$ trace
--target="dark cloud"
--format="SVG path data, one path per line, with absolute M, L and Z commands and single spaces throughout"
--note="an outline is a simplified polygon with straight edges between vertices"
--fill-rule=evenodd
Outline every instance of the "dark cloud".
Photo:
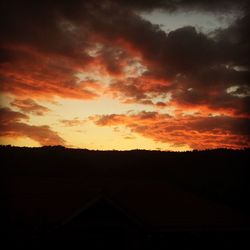
M 232 65 L 234 62 L 238 66 L 245 66 L 248 70 L 249 72 L 250 66 L 250 61 L 249 57 L 250 51 L 249 36 L 248 36 L 250 24 L 250 8 L 249 11 L 242 17 L 237 19 L 236 22 L 227 28 L 223 30 L 219 29 L 216 33 L 216 38 L 222 50 L 222 54 L 224 53 L 225 57 L 230 58 L 232 61 Z
M 173 0 L 118 0 L 118 2 L 130 8 L 132 8 L 138 10 L 146 11 L 150 11 L 157 8 L 158 9 L 163 9 L 169 11 L 175 11 L 179 9 L 189 10 L 190 9 L 194 10 L 213 11 L 222 11 L 229 10 L 233 8 L 238 8 L 243 9 L 247 7 L 248 5 L 248 1 L 246 0 L 241 0 L 237 1 L 231 0 L 202 0 L 204 1 L 196 0 L 177 0 L 179 1 Z
M 5 126 L 7 124 L 10 122 L 20 122 L 22 120 L 28 120 L 29 118 L 28 116 L 20 112 L 16 112 L 11 110 L 12 109 L 6 108 L 0 108 L 0 116 L 1 124 Z
M 5 44 L 12 43 L 34 47 L 34 46 L 41 51 L 46 52 L 51 55 L 58 55 L 67 56 L 74 60 L 85 58 L 87 54 L 79 53 L 76 49 L 81 45 L 85 45 L 84 40 L 84 34 L 79 32 L 73 32 L 76 27 L 71 25 L 70 21 L 65 20 L 65 16 L 70 15 L 71 10 L 77 14 L 78 6 L 81 1 L 74 1 L 74 3 L 68 3 L 65 1 L 45 1 L 41 2 L 21 1 L 15 1 L 11 0 L 9 1 L 3 1 L 1 5 L 1 15 L 2 19 L 1 26 L 2 42 Z
M 19 109 L 23 112 L 26 113 L 30 113 L 41 116 L 50 111 L 49 109 L 41 105 L 37 104 L 34 100 L 30 99 L 15 99 L 12 103 L 11 101 L 11 106 L 13 106 Z
M 66 145 L 64 139 L 62 138 L 54 131 L 48 126 L 44 125 L 45 126 L 39 126 L 29 125 L 22 120 L 28 121 L 28 116 L 22 113 L 13 111 L 11 109 L 7 108 L 1 108 L 0 111 L 0 136 L 5 137 L 17 138 L 20 137 L 27 137 L 33 140 L 38 142 L 41 146 L 48 145 Z
M 127 39 L 142 53 L 144 63 L 148 66 L 148 70 L 146 71 L 141 79 L 126 79 L 123 83 L 120 81 L 112 85 L 112 89 L 119 93 L 128 97 L 132 97 L 136 101 L 140 102 L 144 99 L 146 94 L 154 92 L 161 94 L 165 92 L 172 93 L 176 102 L 182 102 L 182 99 L 189 100 L 189 105 L 197 106 L 202 105 L 207 105 L 211 108 L 217 108 L 220 104 L 220 107 L 229 110 L 234 109 L 236 113 L 246 112 L 249 116 L 249 111 L 247 105 L 248 101 L 249 91 L 244 86 L 249 85 L 250 68 L 249 61 L 249 41 L 247 37 L 249 26 L 248 15 L 240 19 L 226 30 L 217 30 L 215 37 L 209 37 L 204 34 L 200 33 L 193 27 L 185 27 L 172 31 L 168 34 L 162 33 L 158 28 L 148 24 L 144 32 L 140 33 L 140 39 L 148 42 L 137 43 L 135 37 Z M 240 86 L 239 89 L 245 90 L 245 98 L 237 98 L 227 93 L 227 88 L 232 86 Z M 191 92 L 187 92 L 191 87 L 200 97 L 200 101 L 190 98 Z M 158 84 L 148 80 L 153 78 L 162 80 L 161 89 Z M 228 39 L 230 35 L 235 39 Z M 182 89 L 182 96 L 178 95 Z M 143 21 L 138 24 L 143 25 Z

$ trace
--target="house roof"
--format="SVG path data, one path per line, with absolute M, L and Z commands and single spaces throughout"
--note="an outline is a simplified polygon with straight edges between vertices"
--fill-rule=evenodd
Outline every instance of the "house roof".
M 142 221 L 138 218 L 137 218 L 119 204 L 105 195 L 101 193 L 95 197 L 87 202 L 81 207 L 68 217 L 64 220 L 59 223 L 60 226 L 64 226 L 73 225 L 82 226 L 82 224 L 87 225 L 95 223 L 98 224 L 103 224 L 113 226 L 121 225 L 124 226 L 131 226 L 142 227 Z
M 189 191 L 165 181 L 158 181 L 142 179 L 120 179 L 118 180 L 110 179 L 68 178 L 14 177 L 8 181 L 8 187 L 6 187 L 6 194 L 8 198 L 8 210 L 13 223 L 17 221 L 17 215 L 27 222 L 39 224 L 40 220 L 46 223 L 64 223 L 78 215 L 99 200 L 103 195 L 117 208 L 131 216 L 154 228 L 165 228 L 169 229 L 188 228 L 241 228 L 250 226 L 250 216 L 241 211 L 207 199 Z

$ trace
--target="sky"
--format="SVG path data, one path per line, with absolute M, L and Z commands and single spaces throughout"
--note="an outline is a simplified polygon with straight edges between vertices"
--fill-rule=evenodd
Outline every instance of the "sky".
M 249 41 L 250 19 L 250 5 L 248 0 L 206 0 L 202 1 L 194 0 L 187 1 L 181 0 L 113 0 L 69 1 L 63 0 L 47 1 L 17 1 L 1 1 L 0 84 L 0 144 L 33 147 L 51 145 L 99 150 L 126 150 L 137 149 L 182 151 L 196 149 L 230 148 L 235 149 L 250 147 L 250 45 Z

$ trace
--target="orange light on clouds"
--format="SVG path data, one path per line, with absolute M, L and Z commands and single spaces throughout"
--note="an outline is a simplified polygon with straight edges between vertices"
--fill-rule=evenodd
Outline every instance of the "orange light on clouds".
M 61 145 L 68 147 L 76 147 L 94 149 L 147 149 L 180 150 L 215 148 L 242 148 L 250 146 L 250 119 L 249 106 L 250 90 L 246 79 L 249 75 L 248 47 L 246 42 L 248 38 L 244 32 L 248 27 L 248 17 L 245 12 L 239 13 L 235 5 L 230 6 L 230 11 L 225 8 L 215 9 L 230 19 L 220 20 L 208 11 L 214 10 L 212 6 L 193 5 L 195 16 L 186 19 L 188 25 L 167 30 L 159 22 L 165 16 L 176 13 L 184 18 L 187 14 L 182 2 L 163 7 L 162 12 L 156 19 L 156 4 L 144 5 L 145 9 L 129 3 L 125 5 L 119 1 L 105 0 L 101 3 L 94 1 L 84 1 L 80 4 L 76 3 L 38 3 L 36 8 L 23 3 L 16 6 L 9 5 L 8 1 L 4 3 L 7 15 L 3 17 L 5 23 L 0 48 L 3 53 L 0 64 L 1 83 L 0 88 L 0 144 L 9 144 L 22 146 Z M 210 20 L 215 20 L 216 28 L 215 32 L 207 33 L 208 27 L 198 27 L 203 21 L 194 24 L 203 14 Z M 149 10 L 148 14 L 142 15 L 142 11 Z

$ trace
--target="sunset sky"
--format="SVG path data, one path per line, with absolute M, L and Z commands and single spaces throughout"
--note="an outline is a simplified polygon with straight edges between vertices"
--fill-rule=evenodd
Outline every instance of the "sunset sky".
M 218 148 L 239 148 L 250 147 L 250 45 L 249 41 L 250 19 L 250 5 L 248 0 L 209 0 L 205 1 L 191 0 L 112 0 L 70 1 L 63 0 L 47 1 L 22 1 L 2 0 L 1 4 L 0 83 L 0 144 L 5 145 L 30 146 L 61 145 L 68 147 L 107 150 L 121 150 L 140 149 L 181 151 L 195 149 Z

